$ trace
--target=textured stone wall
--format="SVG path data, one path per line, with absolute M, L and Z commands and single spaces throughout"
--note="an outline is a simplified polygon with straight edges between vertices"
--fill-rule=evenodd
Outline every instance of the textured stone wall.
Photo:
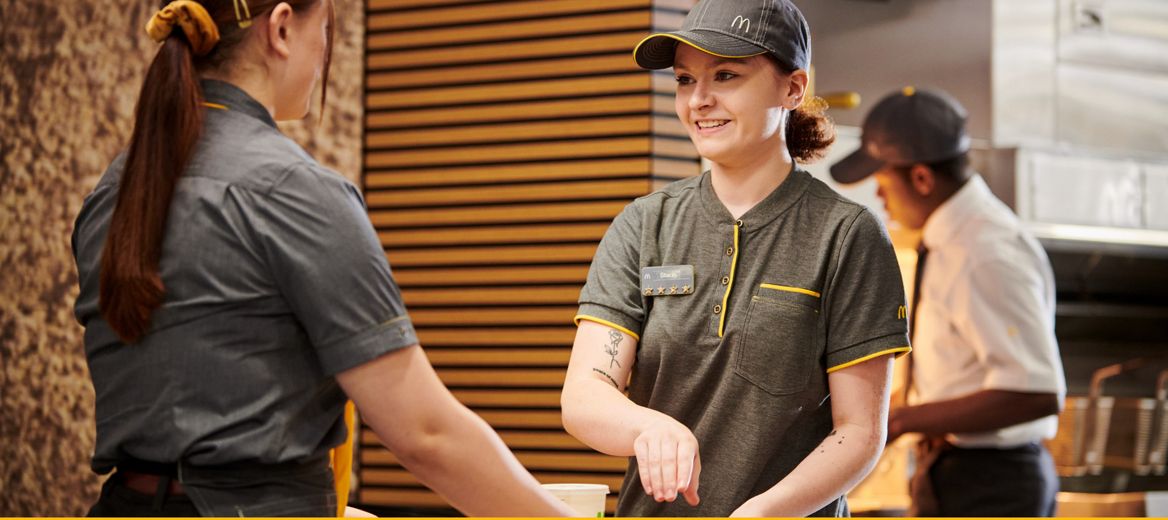
M 77 288 L 69 241 L 73 220 L 84 197 L 128 137 L 138 88 L 155 46 L 141 29 L 158 4 L 152 0 L 77 1 L 41 0 L 0 0 L 0 296 L 0 516 L 60 516 L 84 514 L 99 490 L 99 479 L 87 469 L 94 443 L 93 394 L 82 352 L 82 331 L 71 316 Z M 364 11 L 362 0 L 337 0 L 338 17 L 337 41 L 326 117 L 318 127 L 314 119 L 281 127 L 305 146 L 319 159 L 355 181 L 359 178 L 362 104 L 361 93 Z

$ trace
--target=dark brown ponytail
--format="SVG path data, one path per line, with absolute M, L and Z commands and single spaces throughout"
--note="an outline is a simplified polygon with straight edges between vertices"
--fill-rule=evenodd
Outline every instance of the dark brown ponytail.
M 237 5 L 231 0 L 199 0 L 221 33 L 218 43 L 207 55 L 196 57 L 183 30 L 175 29 L 166 37 L 147 72 L 136 107 L 134 127 L 102 256 L 99 305 L 104 318 L 124 342 L 135 343 L 148 331 L 152 314 L 163 302 L 165 291 L 159 271 L 166 222 L 175 188 L 190 159 L 201 134 L 205 111 L 198 70 L 231 67 L 236 48 L 248 31 L 250 19 L 257 19 L 278 4 L 280 0 L 249 0 L 248 19 L 241 19 Z M 297 11 L 328 1 L 329 32 L 324 67 L 321 103 L 323 109 L 334 37 L 334 8 L 332 0 L 285 0 Z
M 791 112 L 787 125 L 785 136 L 789 152 L 795 160 L 805 163 L 809 163 L 823 158 L 836 136 L 833 122 L 826 114 L 827 105 L 826 101 L 818 97 L 814 97 L 804 100 L 801 106 Z
M 100 282 L 100 307 L 106 320 L 117 334 L 126 342 L 136 342 L 147 330 L 152 312 L 162 304 L 164 289 L 159 272 L 163 235 L 174 189 L 189 160 L 201 133 L 203 116 L 202 95 L 194 65 L 192 51 L 181 31 L 175 31 L 164 42 L 149 68 L 138 99 L 134 127 L 103 254 Z

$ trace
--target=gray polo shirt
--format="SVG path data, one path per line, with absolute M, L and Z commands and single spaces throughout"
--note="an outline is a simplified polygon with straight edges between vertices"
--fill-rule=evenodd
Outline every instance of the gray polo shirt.
M 909 351 L 902 280 L 895 255 L 883 226 L 866 208 L 848 201 L 802 170 L 795 169 L 775 191 L 736 221 L 712 190 L 709 173 L 675 183 L 631 203 L 614 221 L 599 246 L 580 297 L 579 317 L 623 329 L 640 340 L 628 392 L 633 402 L 665 413 L 691 428 L 700 443 L 702 467 L 699 507 L 692 507 L 681 501 L 660 504 L 644 493 L 633 457 L 623 485 L 617 512 L 622 516 L 726 516 L 745 501 L 778 483 L 833 430 L 827 373 L 877 356 Z M 693 287 L 644 286 L 645 274 L 654 284 L 653 266 L 693 266 Z M 816 515 L 837 516 L 848 513 L 842 496 Z
M 343 405 L 346 398 L 333 375 L 418 341 L 357 188 L 342 177 L 323 167 L 279 131 L 265 108 L 241 90 L 226 82 L 203 82 L 208 107 L 203 136 L 175 191 L 168 219 L 159 270 L 166 290 L 164 304 L 154 313 L 149 333 L 137 344 L 123 345 L 98 310 L 101 256 L 125 160 L 117 158 L 85 201 L 74 228 L 73 245 L 81 287 L 74 314 L 85 329 L 85 350 L 96 394 L 97 446 L 91 466 L 102 474 L 127 457 L 165 463 L 181 461 L 201 467 L 243 462 L 274 463 L 301 461 L 322 455 L 344 440 Z

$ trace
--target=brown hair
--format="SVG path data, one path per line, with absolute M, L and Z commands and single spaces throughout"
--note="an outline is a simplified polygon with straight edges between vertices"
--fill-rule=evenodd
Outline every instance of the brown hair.
M 146 74 L 136 106 L 135 121 L 114 210 L 102 255 L 100 283 L 100 306 L 103 317 L 122 340 L 128 343 L 136 342 L 147 332 L 152 314 L 162 303 L 165 292 L 159 270 L 166 221 L 174 191 L 201 135 L 204 114 L 203 95 L 197 72 L 232 66 L 235 51 L 248 32 L 248 18 L 260 21 L 280 0 L 198 0 L 215 22 L 220 34 L 219 42 L 205 56 L 196 56 L 184 32 L 177 26 L 162 43 Z M 328 1 L 329 30 L 324 67 L 321 102 L 322 110 L 327 94 L 328 73 L 332 50 L 334 11 L 330 0 L 284 0 L 296 11 L 309 8 L 323 1 Z M 170 0 L 163 0 L 160 7 L 165 7 Z
M 834 124 L 826 112 L 828 105 L 824 99 L 817 97 L 813 97 L 805 100 L 798 108 L 791 112 L 787 125 L 785 135 L 788 149 L 793 158 L 799 161 L 807 163 L 816 161 L 822 158 L 836 138 Z
M 824 99 L 813 96 L 805 99 L 799 107 L 792 111 L 788 120 L 784 135 L 789 152 L 793 158 L 801 162 L 813 162 L 823 158 L 836 137 L 834 123 L 826 113 L 828 105 Z M 787 75 L 794 73 L 796 69 L 791 69 L 772 55 L 766 54 L 777 70 Z

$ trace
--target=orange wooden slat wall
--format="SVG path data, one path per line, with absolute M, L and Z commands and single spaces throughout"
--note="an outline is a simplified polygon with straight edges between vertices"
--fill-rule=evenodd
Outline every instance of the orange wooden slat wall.
M 363 186 L 369 210 L 423 345 L 440 376 L 458 399 L 484 418 L 541 482 L 607 483 L 613 490 L 607 506 L 611 513 L 627 461 L 597 453 L 565 433 L 560 422 L 559 395 L 575 329 L 570 321 L 596 245 L 610 222 L 626 203 L 669 181 L 698 174 L 699 158 L 673 113 L 671 72 L 646 73 L 632 63 L 631 48 L 650 31 L 678 29 L 693 0 L 367 0 Z M 357 502 L 377 506 L 432 508 L 447 505 L 402 468 L 367 427 L 359 435 Z

